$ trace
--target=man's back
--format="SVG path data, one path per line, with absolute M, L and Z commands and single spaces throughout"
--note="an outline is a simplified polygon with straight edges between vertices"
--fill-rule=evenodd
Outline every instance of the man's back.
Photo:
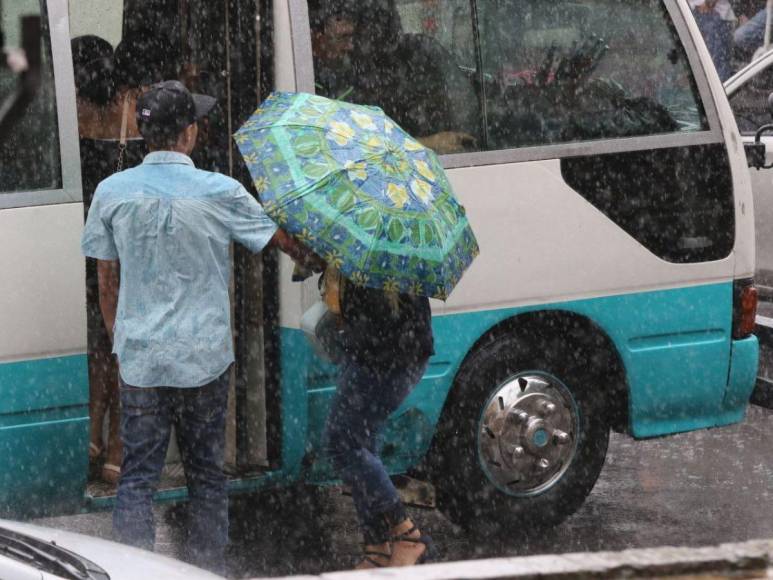
M 186 155 L 170 152 L 155 152 L 148 155 L 142 165 L 115 175 L 102 182 L 96 192 L 83 244 L 87 253 L 103 260 L 120 260 L 120 289 L 113 350 L 119 356 L 123 381 L 134 386 L 200 386 L 221 374 L 233 360 L 228 289 L 230 274 L 229 248 L 231 241 L 240 242 L 255 252 L 261 251 L 277 228 L 265 215 L 259 205 L 237 181 L 223 175 L 197 170 Z

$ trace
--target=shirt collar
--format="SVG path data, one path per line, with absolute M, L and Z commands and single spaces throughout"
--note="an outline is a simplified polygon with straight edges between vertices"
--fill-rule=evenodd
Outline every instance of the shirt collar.
M 182 153 L 171 151 L 155 151 L 149 153 L 144 157 L 143 164 L 181 164 L 196 167 L 190 157 Z

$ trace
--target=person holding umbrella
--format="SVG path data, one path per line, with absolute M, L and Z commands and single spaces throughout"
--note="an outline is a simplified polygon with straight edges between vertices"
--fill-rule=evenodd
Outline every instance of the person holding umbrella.
M 82 237 L 82 253 L 97 260 L 100 306 L 119 362 L 121 414 L 120 433 L 124 450 L 112 529 L 117 541 L 151 550 L 155 540 L 152 499 L 161 476 L 172 427 L 176 430 L 190 496 L 189 556 L 193 563 L 221 574 L 225 571 L 224 552 L 228 536 L 228 507 L 224 464 L 225 425 L 230 369 L 234 359 L 229 296 L 230 244 L 236 241 L 256 253 L 271 243 L 312 269 L 321 268 L 321 261 L 281 231 L 240 183 L 223 175 L 196 169 L 189 157 L 197 142 L 198 122 L 215 105 L 215 98 L 191 94 L 180 81 L 166 81 L 152 86 L 137 99 L 136 123 L 150 151 L 141 165 L 115 174 L 98 184 Z
M 325 432 L 325 446 L 335 469 L 351 490 L 365 545 L 365 555 L 358 568 L 413 565 L 430 559 L 436 551 L 430 535 L 423 534 L 407 514 L 379 456 L 379 436 L 390 415 L 395 412 L 423 376 L 433 349 L 429 297 L 446 298 L 478 252 L 477 243 L 467 220 L 434 153 L 410 137 L 378 108 L 361 106 L 307 94 L 275 93 L 267 99 L 235 136 L 268 215 L 325 260 L 327 267 L 323 280 L 325 301 L 338 320 L 341 358 L 337 392 L 332 401 Z
M 326 421 L 325 436 L 327 451 L 343 481 L 350 486 L 364 536 L 365 556 L 358 568 L 410 565 L 423 562 L 435 555 L 431 536 L 422 534 L 409 517 L 378 454 L 378 438 L 388 418 L 401 404 L 423 376 L 433 349 L 430 303 L 427 297 L 393 292 L 360 286 L 341 277 L 336 285 L 340 307 L 344 357 L 341 366 L 337 389 Z

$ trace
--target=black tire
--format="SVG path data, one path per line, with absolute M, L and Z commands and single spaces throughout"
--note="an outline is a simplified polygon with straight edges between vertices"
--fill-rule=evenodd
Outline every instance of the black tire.
M 604 464 L 609 438 L 610 425 L 604 387 L 609 378 L 593 371 L 591 346 L 579 335 L 572 337 L 572 332 L 557 332 L 550 333 L 522 331 L 505 335 L 480 347 L 465 361 L 444 409 L 429 460 L 431 478 L 436 488 L 439 508 L 455 523 L 467 529 L 492 531 L 501 530 L 525 532 L 557 524 L 578 509 L 592 489 Z M 575 401 L 577 423 L 575 455 L 566 462 L 567 467 L 548 488 L 533 495 L 510 495 L 494 484 L 481 465 L 478 440 L 482 410 L 497 390 L 510 379 L 526 372 L 537 372 L 557 378 L 571 394 Z

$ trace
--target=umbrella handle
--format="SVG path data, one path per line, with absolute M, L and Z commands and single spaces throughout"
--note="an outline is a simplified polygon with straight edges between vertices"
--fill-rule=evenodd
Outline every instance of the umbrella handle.
M 294 282 L 302 282 L 311 277 L 314 273 L 312 269 L 295 261 L 291 279 Z
M 322 286 L 321 290 L 324 301 L 328 309 L 335 314 L 341 314 L 342 310 L 341 306 L 344 283 L 344 279 L 340 271 L 336 268 L 331 266 L 326 269 L 322 279 Z

